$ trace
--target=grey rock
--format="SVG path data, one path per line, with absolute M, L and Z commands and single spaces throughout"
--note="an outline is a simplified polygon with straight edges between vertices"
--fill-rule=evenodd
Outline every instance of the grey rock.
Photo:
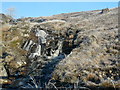
M 7 72 L 3 64 L 1 62 L 0 65 L 0 84 L 4 84 L 4 83 L 8 81 L 6 80 L 8 76 Z
M 7 77 L 8 76 L 5 68 L 3 64 L 1 62 L 0 67 L 0 76 L 3 76 Z
M 35 48 L 35 52 L 30 54 L 29 57 L 31 59 L 32 59 L 38 56 L 41 56 L 41 45 L 37 45 L 37 48 Z

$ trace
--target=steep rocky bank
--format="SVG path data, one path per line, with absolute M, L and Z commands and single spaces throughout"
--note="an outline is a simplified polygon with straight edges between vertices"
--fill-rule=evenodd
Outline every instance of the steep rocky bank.
M 42 88 L 51 88 L 49 87 L 56 88 L 61 87 L 72 88 L 91 89 L 91 87 L 106 88 L 120 88 L 120 58 L 119 56 L 120 52 L 118 28 L 118 8 L 114 8 L 112 9 L 108 9 L 80 12 L 61 14 L 48 17 L 29 18 L 25 18 L 16 20 L 11 19 L 11 20 L 5 19 L 5 17 L 0 21 L 4 22 L 1 29 L 2 31 L 2 44 L 1 42 L 2 50 L 2 54 L 0 60 L 1 64 L 0 65 L 0 84 L 3 84 L 4 88 Z M 3 21 L 7 20 L 7 22 Z

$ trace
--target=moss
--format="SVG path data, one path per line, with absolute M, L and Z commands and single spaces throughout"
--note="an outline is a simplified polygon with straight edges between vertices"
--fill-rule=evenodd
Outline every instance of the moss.
M 19 43 L 20 45 L 21 40 L 15 40 L 17 41 L 13 41 L 10 43 L 10 47 L 14 48 L 18 47 Z

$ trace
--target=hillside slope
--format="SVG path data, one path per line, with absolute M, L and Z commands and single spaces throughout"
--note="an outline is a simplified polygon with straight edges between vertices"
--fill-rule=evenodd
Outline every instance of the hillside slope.
M 81 12 L 67 13 L 45 17 L 41 17 L 33 18 L 35 17 L 21 18 L 16 20 L 14 19 L 9 20 L 6 22 L 3 21 L 6 19 L 1 19 L 2 22 L 4 22 L 1 29 L 2 31 L 2 44 L 1 42 L 2 50 L 2 54 L 0 60 L 1 63 L 0 68 L 0 77 L 7 77 L 7 79 L 0 79 L 0 84 L 4 84 L 3 88 L 30 88 L 53 87 L 51 88 L 65 87 L 80 88 L 84 87 L 91 89 L 91 87 L 99 88 L 98 87 L 104 88 L 108 87 L 115 88 L 120 88 L 120 64 L 119 60 L 120 60 L 119 56 L 120 52 L 118 29 L 118 8 L 114 8 L 112 9 L 108 9 L 89 11 Z

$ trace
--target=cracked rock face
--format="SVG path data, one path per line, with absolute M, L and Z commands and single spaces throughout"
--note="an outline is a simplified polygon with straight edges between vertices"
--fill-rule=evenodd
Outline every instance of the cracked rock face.
M 59 39 L 55 40 L 55 37 L 55 36 L 52 36 L 48 33 L 50 32 L 45 32 L 45 30 L 40 30 L 39 27 L 40 27 L 39 24 L 36 28 L 36 26 L 33 27 L 31 31 L 35 38 L 36 38 L 37 42 L 33 42 L 35 41 L 33 39 L 25 41 L 25 43 L 24 43 L 22 48 L 27 51 L 29 51 L 29 56 L 27 56 L 31 59 L 33 59 L 40 56 L 40 57 L 44 57 L 43 56 L 47 58 L 48 59 L 49 57 L 49 59 L 57 57 L 59 55 L 62 48 L 62 41 Z M 58 36 L 56 36 L 56 38 L 58 38 Z M 56 41 L 59 40 L 61 41 Z M 51 37 L 51 41 L 50 39 Z

